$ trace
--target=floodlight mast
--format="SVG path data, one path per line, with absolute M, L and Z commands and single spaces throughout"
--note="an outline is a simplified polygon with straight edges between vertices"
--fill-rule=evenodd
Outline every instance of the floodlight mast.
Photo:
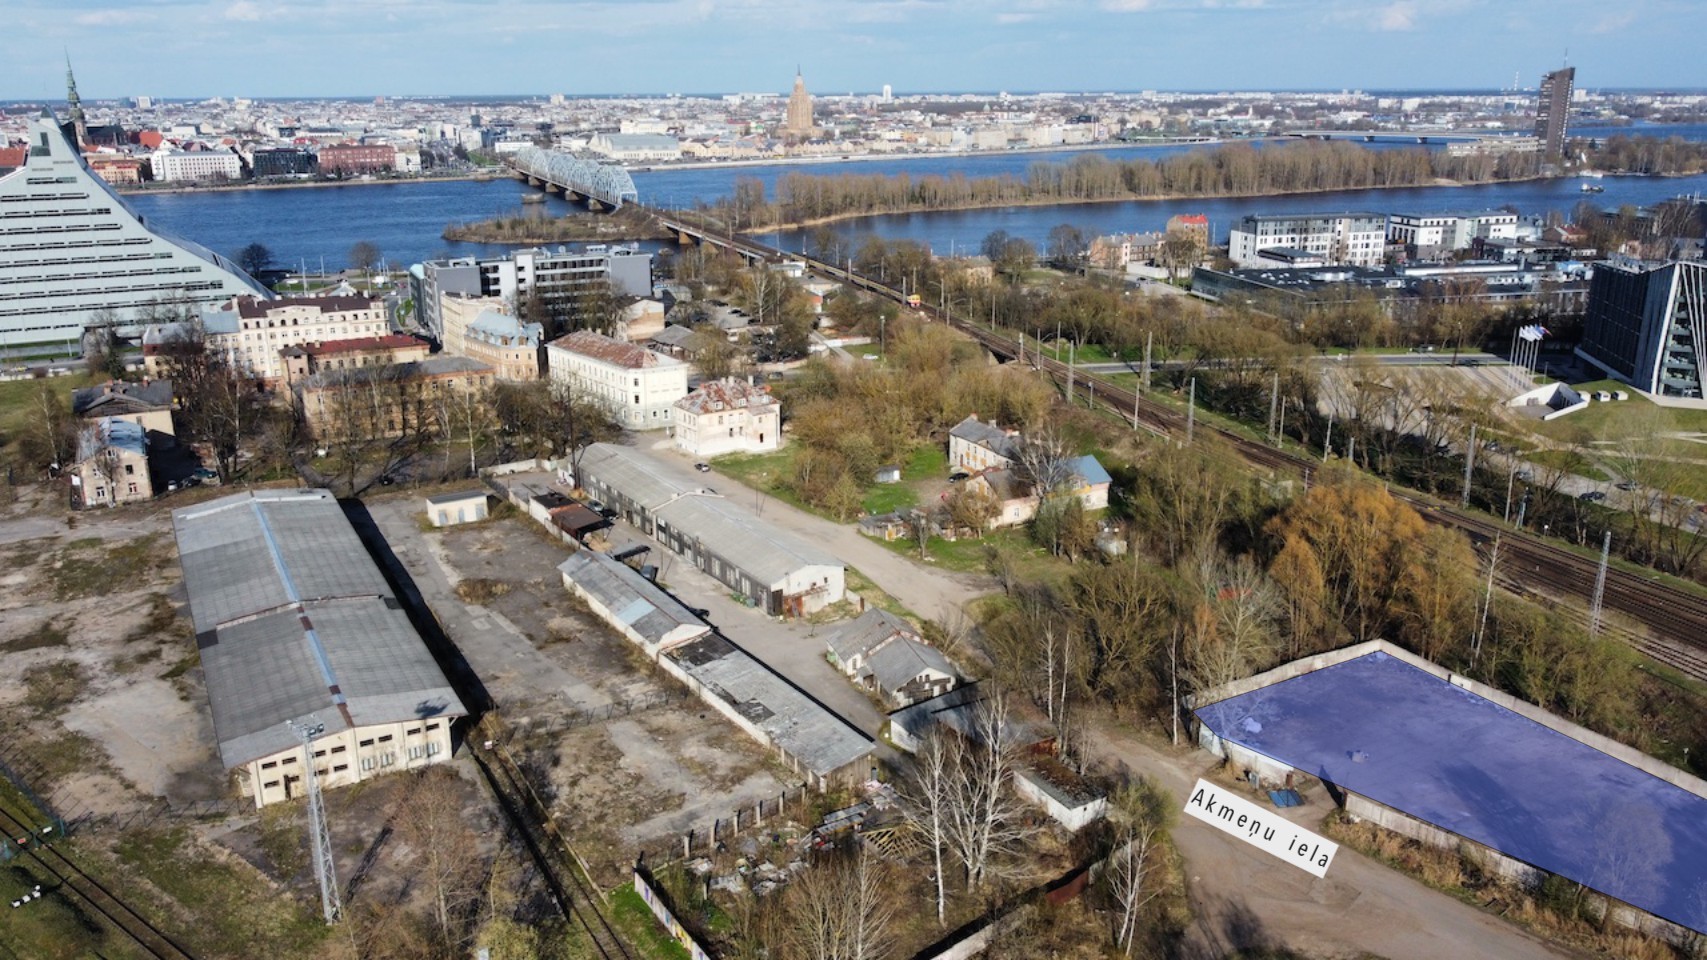
M 287 721 L 287 725 L 302 743 L 309 804 L 309 823 L 314 867 L 321 893 L 324 919 L 328 925 L 334 924 L 341 916 L 341 904 L 322 796 L 316 772 L 312 745 L 313 739 L 324 732 L 325 726 L 312 715 L 301 721 Z

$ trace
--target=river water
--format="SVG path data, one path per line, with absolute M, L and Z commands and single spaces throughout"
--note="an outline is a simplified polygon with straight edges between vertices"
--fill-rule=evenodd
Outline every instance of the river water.
M 376 246 L 391 264 L 402 265 L 437 257 L 474 255 L 502 248 L 442 240 L 445 225 L 519 211 L 530 190 L 517 180 L 435 181 L 306 188 L 136 195 L 126 199 L 149 223 L 228 255 L 255 241 L 268 246 L 281 266 L 341 269 L 352 245 L 363 240 Z M 1051 228 L 1067 222 L 1095 234 L 1157 230 L 1175 213 L 1207 213 L 1216 236 L 1223 240 L 1231 222 L 1244 214 L 1336 210 L 1369 210 L 1404 213 L 1482 209 L 1512 205 L 1526 215 L 1568 210 L 1585 197 L 1607 207 L 1651 204 L 1679 194 L 1707 192 L 1707 175 L 1682 178 L 1610 177 L 1596 181 L 1606 192 L 1587 196 L 1576 179 L 1461 187 L 1350 191 L 1274 197 L 1112 202 L 923 213 L 863 218 L 833 225 L 836 232 L 855 240 L 868 235 L 921 241 L 942 254 L 977 248 L 984 237 L 998 228 L 1043 246 Z M 685 207 L 729 196 L 738 178 L 755 178 L 770 187 L 783 172 L 990 176 L 1023 174 L 1035 162 L 1064 162 L 1079 153 L 1092 152 L 1112 160 L 1163 156 L 1195 148 L 1188 146 L 1142 146 L 1101 150 L 878 159 L 825 164 L 649 170 L 633 174 L 643 201 L 661 206 Z M 1597 137 L 1625 131 L 1707 139 L 1707 126 L 1585 129 L 1576 132 Z M 762 238 L 789 249 L 801 249 L 804 232 L 794 231 Z M 571 210 L 567 201 L 549 196 L 545 212 L 560 214 Z

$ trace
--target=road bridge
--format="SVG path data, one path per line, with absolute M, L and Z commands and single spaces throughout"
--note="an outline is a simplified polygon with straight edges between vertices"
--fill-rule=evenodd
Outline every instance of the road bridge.
M 696 222 L 680 215 L 651 209 L 653 220 L 668 231 L 678 245 L 709 246 L 734 252 L 749 262 L 778 262 L 791 257 L 784 252 L 733 233 L 719 225 Z
M 1508 143 L 1514 146 L 1519 146 L 1535 141 L 1533 137 L 1508 134 L 1480 134 L 1464 131 L 1443 129 L 1439 130 L 1297 130 L 1280 132 L 1276 136 L 1295 139 L 1334 140 L 1351 140 L 1365 142 L 1387 141 L 1423 144 L 1432 143 Z
M 606 163 L 564 152 L 528 147 L 517 152 L 507 163 L 532 186 L 584 203 L 592 210 L 616 210 L 626 203 L 638 203 L 638 192 L 628 171 L 618 164 Z

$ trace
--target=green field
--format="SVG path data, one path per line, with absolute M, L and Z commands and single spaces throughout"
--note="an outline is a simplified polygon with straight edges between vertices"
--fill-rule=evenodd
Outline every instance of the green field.
M 44 387 L 55 394 L 69 414 L 71 395 L 74 389 L 89 385 L 91 378 L 80 370 L 76 375 L 0 382 L 0 460 L 9 460 L 16 454 L 18 435 L 40 417 L 38 398 Z

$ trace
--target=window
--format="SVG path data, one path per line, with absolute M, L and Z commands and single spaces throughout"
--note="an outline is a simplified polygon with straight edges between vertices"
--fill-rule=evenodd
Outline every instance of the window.
M 374 758 L 361 758 L 359 765 L 361 771 L 371 771 L 376 766 Z
M 268 761 L 261 764 L 261 769 L 275 769 L 278 765 L 278 761 Z
M 379 742 L 391 742 L 394 738 L 392 734 L 386 734 L 388 735 L 383 735 L 378 738 Z
M 280 786 L 280 781 L 276 780 L 265 781 L 263 785 L 263 789 L 268 790 L 276 789 Z
M 297 756 L 292 755 L 284 758 L 279 762 L 283 765 L 288 765 L 295 764 L 298 760 Z
M 420 727 L 416 727 L 407 729 L 406 734 L 411 736 L 418 735 L 422 732 Z
M 346 752 L 347 748 L 345 745 L 340 744 L 331 748 L 330 752 L 334 754 Z
M 347 771 L 348 767 L 348 764 L 341 764 L 333 766 L 332 771 L 335 773 Z
M 134 464 L 125 464 L 125 471 L 126 475 L 134 475 L 135 471 L 134 468 Z
M 440 729 L 441 724 L 437 722 L 433 722 L 426 725 L 426 730 L 430 731 L 434 731 Z

